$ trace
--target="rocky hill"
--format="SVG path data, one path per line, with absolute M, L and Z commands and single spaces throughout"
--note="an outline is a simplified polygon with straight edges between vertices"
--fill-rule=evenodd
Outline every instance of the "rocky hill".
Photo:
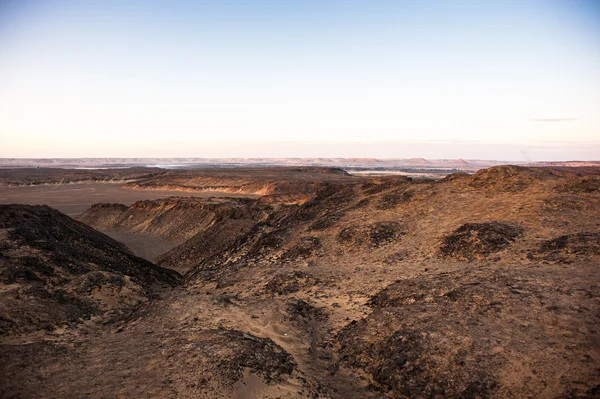
M 155 286 L 176 284 L 180 279 L 177 273 L 161 268 L 134 256 L 121 244 L 83 224 L 72 219 L 51 208 L 44 206 L 0 205 L 0 277 L 2 286 L 0 306 L 0 334 L 14 334 L 42 330 L 51 331 L 59 327 L 73 326 L 93 316 L 125 313 L 150 300 Z
M 3 352 L 11 354 L 3 371 L 11 377 L 3 384 L 1 394 L 31 397 L 85 396 L 267 398 L 516 398 L 593 398 L 600 394 L 600 349 L 597 326 L 600 322 L 600 176 L 559 175 L 540 168 L 502 166 L 471 174 L 459 173 L 438 181 L 409 179 L 404 177 L 346 178 L 314 181 L 307 177 L 303 201 L 289 201 L 288 191 L 258 199 L 228 200 L 172 198 L 130 205 L 97 205 L 81 216 L 81 220 L 101 228 L 172 237 L 182 242 L 157 258 L 160 265 L 178 268 L 184 275 L 184 282 L 138 310 L 130 317 L 100 327 L 90 326 L 28 345 L 3 345 Z

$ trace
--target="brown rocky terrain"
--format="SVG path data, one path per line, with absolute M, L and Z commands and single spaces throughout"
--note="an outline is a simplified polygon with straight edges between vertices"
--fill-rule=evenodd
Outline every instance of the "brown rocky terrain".
M 568 270 L 563 268 L 533 266 L 528 268 L 513 269 L 467 268 L 430 277 L 420 276 L 395 282 L 371 298 L 369 304 L 373 312 L 365 318 L 344 328 L 338 336 L 343 365 L 369 372 L 381 393 L 395 397 L 595 397 L 598 389 L 596 376 L 599 359 L 594 336 L 598 323 L 597 299 L 600 292 L 597 285 L 588 282 L 598 276 L 592 269 Z M 548 289 L 556 292 L 548 295 Z
M 104 322 L 91 320 L 69 329 L 45 331 L 37 327 L 2 340 L 4 380 L 0 388 L 1 397 L 184 397 L 263 398 L 307 397 L 338 398 L 592 398 L 600 395 L 600 273 L 597 265 L 600 260 L 600 176 L 553 173 L 545 169 L 505 166 L 480 171 L 473 175 L 455 173 L 440 181 L 414 180 L 403 177 L 354 178 L 342 175 L 324 179 L 319 171 L 307 171 L 306 179 L 283 176 L 281 186 L 274 174 L 265 176 L 262 187 L 279 187 L 258 199 L 219 199 L 177 198 L 139 202 L 130 206 L 96 205 L 81 215 L 80 220 L 100 229 L 173 240 L 173 246 L 155 259 L 158 265 L 178 269 L 185 279 L 178 287 L 161 289 L 151 300 Z M 175 175 L 147 179 L 148 185 L 200 189 L 217 186 L 203 177 Z M 227 187 L 242 187 L 235 179 Z
M 159 267 L 132 255 L 124 245 L 46 206 L 0 205 L 0 273 L 2 285 L 2 300 L 0 306 L 0 334 L 11 335 L 40 330 L 52 331 L 56 328 L 69 325 L 73 326 L 93 316 L 124 313 L 151 299 L 154 286 L 174 285 L 181 279 L 177 273 Z

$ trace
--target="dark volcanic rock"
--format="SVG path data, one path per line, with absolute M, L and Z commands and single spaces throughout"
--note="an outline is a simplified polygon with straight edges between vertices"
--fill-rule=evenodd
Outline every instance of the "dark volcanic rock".
M 524 230 L 521 226 L 494 221 L 495 222 L 477 223 L 468 223 L 461 226 L 452 233 L 445 237 L 440 247 L 440 252 L 443 257 L 451 257 L 462 260 L 471 260 L 484 258 L 507 247 L 519 237 L 523 234 Z
M 408 177 L 404 176 L 392 176 L 376 179 L 372 179 L 366 182 L 361 185 L 361 191 L 366 195 L 375 195 L 390 189 L 403 185 L 412 181 L 412 179 Z
M 299 258 L 305 259 L 310 257 L 318 251 L 321 247 L 321 240 L 317 237 L 310 236 L 301 238 L 298 243 L 294 245 L 282 254 L 282 259 L 287 260 L 295 260 Z
M 584 176 L 586 177 L 568 179 L 556 186 L 556 191 L 563 193 L 568 193 L 591 194 L 596 193 L 596 194 L 600 192 L 600 177 L 596 176 Z
M 288 303 L 287 310 L 293 316 L 307 319 L 314 318 L 321 318 L 325 315 L 321 309 L 317 308 L 303 300 L 299 299 L 300 300 L 295 300 Z
M 324 231 L 334 226 L 338 221 L 342 215 L 332 214 L 333 215 L 328 215 L 320 218 L 309 226 L 309 231 Z
M 155 285 L 174 284 L 179 281 L 179 274 L 157 266 L 133 255 L 121 244 L 83 224 L 47 206 L 0 205 L 0 281 L 8 287 L 2 293 L 1 312 L 1 333 L 7 333 L 44 329 L 51 330 L 57 326 L 74 323 L 105 312 L 123 312 L 138 304 L 149 300 L 152 294 L 151 287 Z
M 414 193 L 412 190 L 404 189 L 398 189 L 391 192 L 385 194 L 381 196 L 378 203 L 377 208 L 382 210 L 391 209 L 401 204 L 410 202 L 414 195 Z
M 600 232 L 585 232 L 575 234 L 565 235 L 549 240 L 543 242 L 537 251 L 530 252 L 527 256 L 531 259 L 541 259 L 547 261 L 566 263 L 571 263 L 577 260 L 582 260 L 582 258 L 600 254 Z
M 305 222 L 312 222 L 308 230 L 322 231 L 327 229 L 335 224 L 345 213 L 345 208 L 351 204 L 356 197 L 353 185 L 347 185 L 325 184 L 316 194 L 311 200 L 296 208 L 289 216 L 285 216 L 283 226 L 289 226 L 293 224 Z
M 305 272 L 296 271 L 294 272 L 279 274 L 272 278 L 265 286 L 265 291 L 273 295 L 287 295 L 299 291 L 302 287 L 314 285 L 319 281 Z
M 0 380 L 0 397 L 5 398 L 28 398 L 47 397 L 46 393 L 36 390 L 36 384 L 39 384 L 41 371 L 40 358 L 47 358 L 57 359 L 62 358 L 67 358 L 71 355 L 73 351 L 64 346 L 57 344 L 50 340 L 42 340 L 44 341 L 30 342 L 23 344 L 1 344 L 0 347 L 0 375 L 3 377 Z M 27 370 L 31 373 L 25 378 L 23 376 L 23 370 Z
M 557 179 L 550 172 L 540 168 L 530 168 L 511 165 L 500 166 L 484 169 L 478 171 L 468 179 L 457 179 L 457 182 L 468 181 L 469 187 L 481 190 L 490 190 L 512 192 L 518 192 L 528 188 L 537 182 L 547 179 Z
M 204 353 L 204 358 L 216 363 L 220 375 L 227 378 L 233 383 L 241 378 L 245 368 L 249 368 L 252 372 L 261 376 L 268 382 L 281 380 L 281 375 L 290 374 L 294 371 L 296 365 L 291 355 L 269 338 L 261 338 L 236 330 L 206 330 L 199 333 L 196 339 L 199 343 L 193 347 Z
M 598 313 L 594 311 L 598 286 L 575 292 L 568 287 L 579 284 L 583 276 L 573 276 L 572 271 L 535 269 L 496 271 L 473 269 L 403 280 L 392 284 L 371 299 L 372 314 L 359 321 L 349 324 L 338 336 L 343 365 L 365 370 L 371 375 L 381 391 L 392 398 L 421 398 L 444 397 L 469 398 L 534 396 L 552 380 L 562 379 L 550 397 L 583 397 L 596 383 L 587 375 L 592 370 L 585 353 L 597 353 L 597 346 L 587 339 L 587 328 L 575 327 L 585 325 L 590 327 L 598 322 Z M 555 294 L 550 302 L 546 296 L 550 287 Z M 570 374 L 568 378 L 561 378 L 567 368 Z M 577 304 L 575 313 L 568 307 Z M 562 344 L 554 348 L 552 341 Z
M 391 221 L 384 221 L 373 224 L 361 226 L 353 226 L 342 229 L 337 236 L 337 241 L 341 244 L 352 249 L 377 248 L 399 240 L 404 233 L 399 222 Z
M 457 172 L 449 174 L 440 180 L 442 182 L 446 182 L 460 180 L 468 179 L 471 175 L 467 173 L 463 172 Z

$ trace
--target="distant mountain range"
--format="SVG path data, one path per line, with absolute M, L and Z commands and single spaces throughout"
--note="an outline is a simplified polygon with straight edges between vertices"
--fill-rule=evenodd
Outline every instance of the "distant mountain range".
M 486 160 L 440 159 L 433 159 L 429 160 L 422 158 L 400 159 L 350 158 L 1 158 L 0 167 L 5 168 L 39 167 L 82 168 L 124 167 L 138 166 L 168 167 L 217 166 L 237 166 L 241 165 L 250 166 L 327 166 L 351 168 L 400 168 L 453 169 L 476 170 L 493 166 L 502 165 L 511 163 L 506 161 Z

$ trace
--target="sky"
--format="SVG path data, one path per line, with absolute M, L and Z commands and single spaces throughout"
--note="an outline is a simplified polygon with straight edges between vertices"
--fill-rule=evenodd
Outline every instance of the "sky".
M 0 157 L 302 157 L 455 158 L 527 161 L 600 160 L 600 2 L 595 0 L 501 0 L 497 1 L 307 0 L 131 1 L 117 0 L 0 0 Z

